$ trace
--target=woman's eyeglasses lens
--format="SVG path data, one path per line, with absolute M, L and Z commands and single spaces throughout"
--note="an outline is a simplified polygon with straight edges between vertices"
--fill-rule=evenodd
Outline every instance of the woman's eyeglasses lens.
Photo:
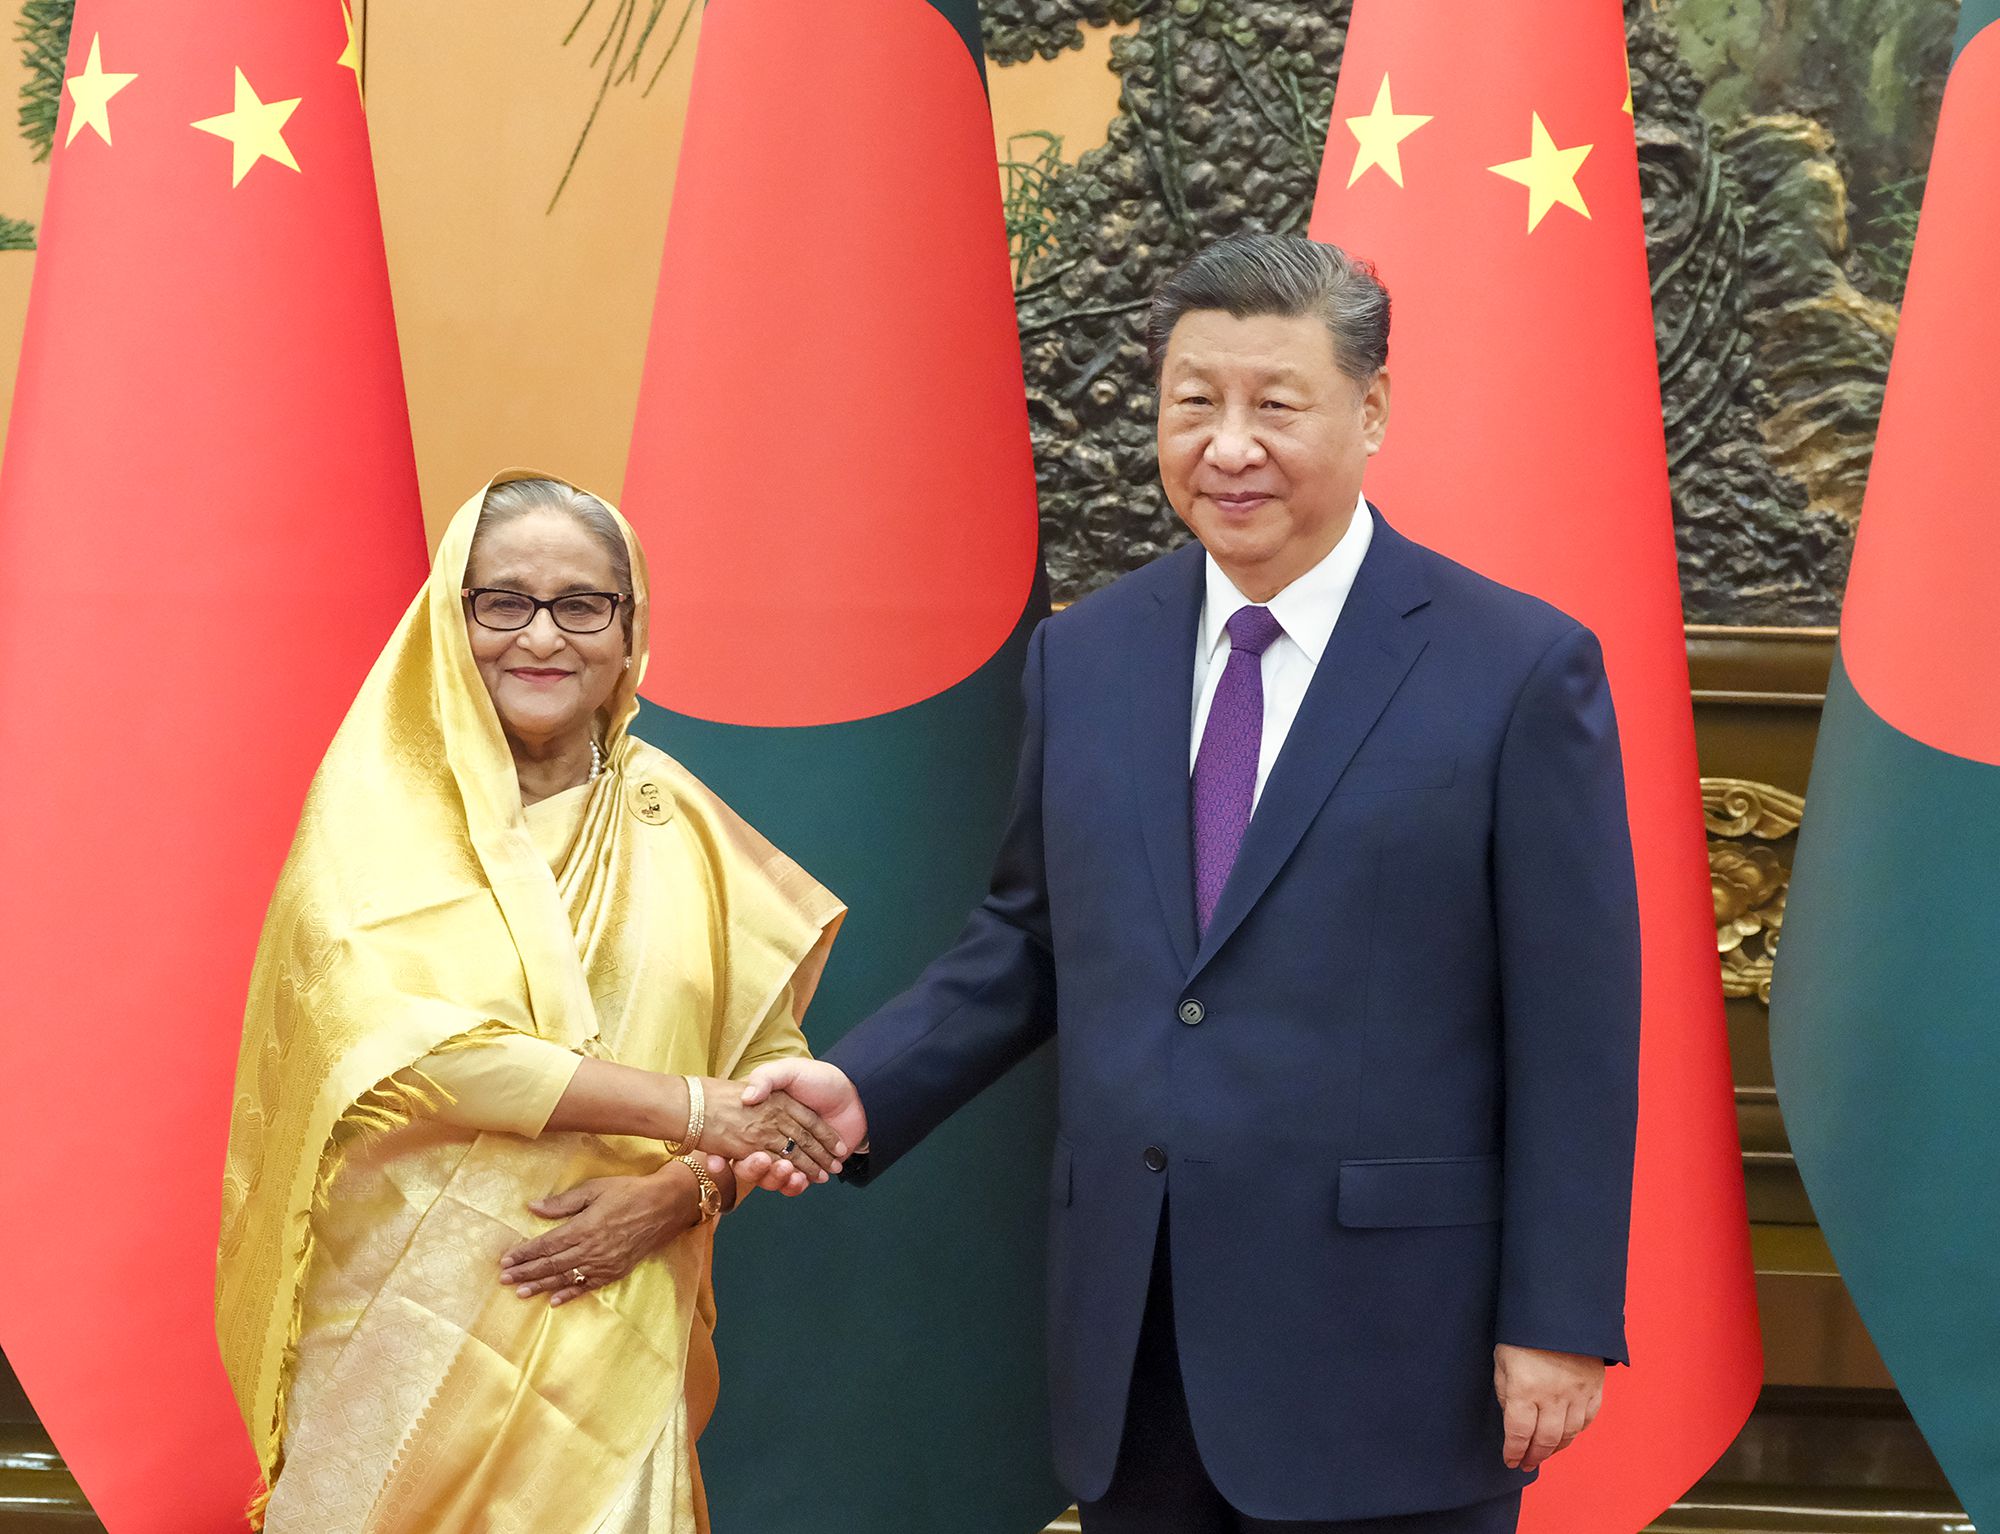
M 528 627 L 540 607 L 547 606 L 557 627 L 567 632 L 582 634 L 598 632 L 608 627 L 616 611 L 618 597 L 605 593 L 577 593 L 542 602 L 522 593 L 498 590 L 484 590 L 472 596 L 472 615 L 482 626 L 498 631 L 512 631 Z

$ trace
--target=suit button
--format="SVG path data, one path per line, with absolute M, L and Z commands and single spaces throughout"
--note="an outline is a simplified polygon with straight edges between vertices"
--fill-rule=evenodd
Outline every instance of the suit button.
M 1195 999 L 1190 998 L 1182 1002 L 1178 1010 L 1179 1019 L 1186 1025 L 1193 1026 L 1202 1023 L 1205 1018 L 1205 1009 L 1202 1003 Z
M 1167 1163 L 1167 1155 L 1161 1147 L 1155 1146 L 1149 1146 L 1144 1153 L 1144 1161 L 1149 1170 L 1157 1173 L 1165 1170 Z

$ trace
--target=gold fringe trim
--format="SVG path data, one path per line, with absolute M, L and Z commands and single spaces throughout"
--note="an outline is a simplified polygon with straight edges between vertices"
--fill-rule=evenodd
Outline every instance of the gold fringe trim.
M 296 1282 L 273 1408 L 273 1420 L 259 1457 L 265 1484 L 245 1508 L 248 1527 L 255 1532 L 263 1530 L 270 1496 L 282 1469 L 289 1386 L 294 1376 L 302 1333 L 305 1279 L 316 1251 L 315 1217 L 329 1209 L 331 1189 L 344 1166 L 348 1152 L 361 1138 L 398 1129 L 455 1102 L 456 1098 L 440 1083 L 413 1064 L 379 1082 L 359 1098 L 335 1121 L 321 1160 L 307 1208 L 301 1212 Z M 491 1020 L 433 1046 L 425 1056 L 454 1053 L 522 1030 Z

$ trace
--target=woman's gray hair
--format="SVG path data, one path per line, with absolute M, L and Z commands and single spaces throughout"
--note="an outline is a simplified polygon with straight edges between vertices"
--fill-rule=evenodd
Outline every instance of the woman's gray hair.
M 600 542 L 609 556 L 617 589 L 628 599 L 620 604 L 620 617 L 629 645 L 633 630 L 633 583 L 630 553 L 617 519 L 599 498 L 564 481 L 548 478 L 523 478 L 494 485 L 486 492 L 470 546 L 475 552 L 486 532 L 535 511 L 555 511 L 569 516 Z
M 1159 287 L 1152 301 L 1146 325 L 1148 350 L 1156 381 L 1163 367 L 1168 340 L 1179 321 L 1191 311 L 1222 310 L 1239 319 L 1263 315 L 1292 316 L 1317 314 L 1330 330 L 1340 371 L 1366 385 L 1387 363 L 1391 299 L 1371 264 L 1354 257 L 1337 246 L 1297 236 L 1252 234 L 1220 239 L 1194 256 Z

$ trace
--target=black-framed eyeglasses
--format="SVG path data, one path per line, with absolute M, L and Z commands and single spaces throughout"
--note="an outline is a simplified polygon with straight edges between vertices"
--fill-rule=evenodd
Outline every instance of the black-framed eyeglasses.
M 464 588 L 461 595 L 469 601 L 472 615 L 481 626 L 500 632 L 518 631 L 531 625 L 540 611 L 548 610 L 555 625 L 566 633 L 583 634 L 600 632 L 609 627 L 621 603 L 630 599 L 623 593 L 595 591 L 567 593 L 551 599 L 538 599 L 526 593 L 502 588 Z

